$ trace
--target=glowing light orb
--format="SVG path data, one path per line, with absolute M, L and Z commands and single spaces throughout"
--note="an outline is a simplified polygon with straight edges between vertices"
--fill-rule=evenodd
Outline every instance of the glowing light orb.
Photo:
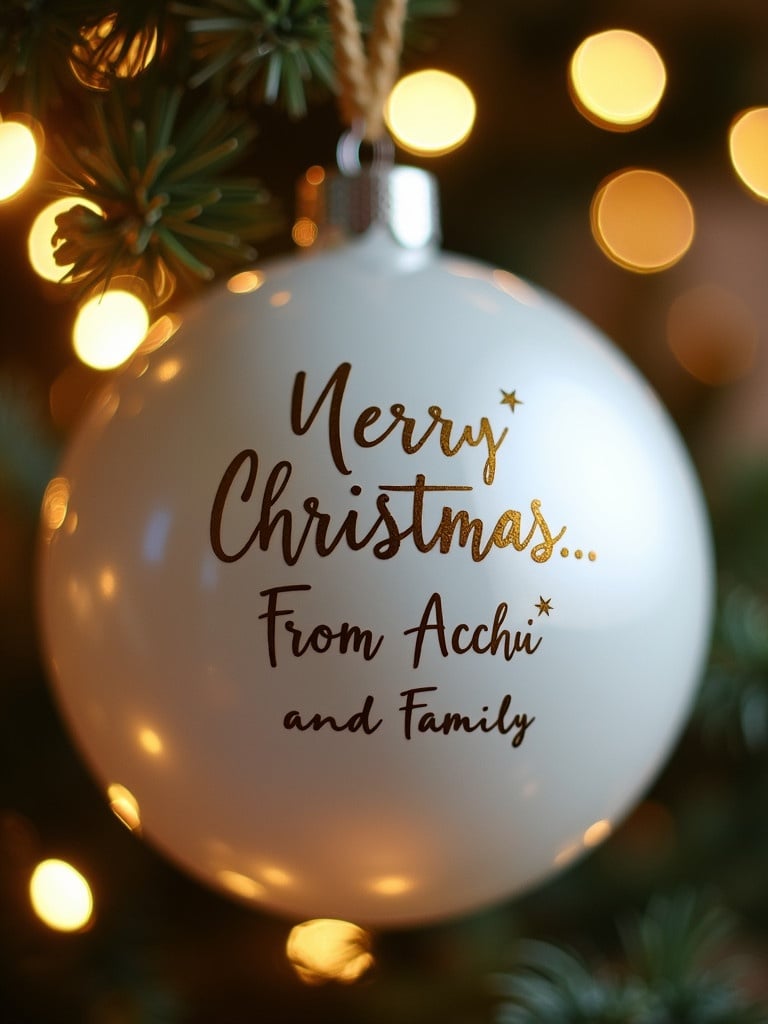
M 110 808 L 118 819 L 131 831 L 141 832 L 141 818 L 138 802 L 133 794 L 126 787 L 115 783 L 108 786 L 107 792 Z
M 667 176 L 652 170 L 632 169 L 617 173 L 601 185 L 593 199 L 591 211 L 592 232 L 597 243 L 610 259 L 624 268 L 643 273 L 663 270 L 677 263 L 690 247 L 694 236 L 694 215 L 692 206 L 684 191 Z
M 394 87 L 385 106 L 384 117 L 389 130 L 402 148 L 420 155 L 436 156 L 449 152 L 462 144 L 469 135 L 475 120 L 476 106 L 472 92 L 462 80 L 443 71 L 429 69 L 404 76 Z
M 124 363 L 142 342 L 149 328 L 149 314 L 143 302 L 130 292 L 117 289 L 95 296 L 82 306 L 77 316 L 73 330 L 73 343 L 77 355 L 85 364 L 99 370 L 111 369 Z
M 105 91 L 110 88 L 113 78 L 124 79 L 137 77 L 151 64 L 157 53 L 158 35 L 156 26 L 146 26 L 130 36 L 123 30 L 115 31 L 117 14 L 109 14 L 99 22 L 81 29 L 79 42 L 73 47 L 70 59 L 70 68 L 79 82 L 89 88 L 99 91 Z
M 43 922 L 54 930 L 69 932 L 81 930 L 89 923 L 93 912 L 93 899 L 90 887 L 86 879 L 71 865 L 63 860 L 49 859 L 38 864 L 32 875 L 29 888 L 31 901 L 34 911 Z
M 58 283 L 71 269 L 73 264 L 61 265 L 56 262 L 54 254 L 59 245 L 54 246 L 52 239 L 56 229 L 56 217 L 77 205 L 81 205 L 99 214 L 103 212 L 98 205 L 86 199 L 74 197 L 64 197 L 46 206 L 36 217 L 29 232 L 27 246 L 30 263 L 35 272 L 43 279 Z
M 732 164 L 739 179 L 752 194 L 763 200 L 768 200 L 768 107 L 756 107 L 743 112 L 734 119 L 729 132 L 729 151 Z
M 33 133 L 26 125 L 13 121 L 0 122 L 0 201 L 6 200 L 18 194 L 25 186 L 31 177 L 35 167 L 37 156 L 37 144 Z
M 650 41 L 634 32 L 620 29 L 613 29 L 587 37 L 575 51 L 569 66 L 569 83 L 573 100 L 580 112 L 589 120 L 603 128 L 616 131 L 633 130 L 649 122 L 655 114 L 665 90 L 667 77 L 664 62 L 656 49 Z
M 353 923 L 334 919 L 315 919 L 296 926 L 291 930 L 286 947 L 287 956 L 294 969 L 302 980 L 309 984 L 317 984 L 331 980 L 349 983 L 355 981 L 372 966 L 374 960 L 370 950 L 370 937 L 368 933 Z

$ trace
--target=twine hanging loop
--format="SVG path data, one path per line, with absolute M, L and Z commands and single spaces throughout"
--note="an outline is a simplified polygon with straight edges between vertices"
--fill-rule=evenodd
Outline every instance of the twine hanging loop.
M 363 140 L 375 142 L 384 135 L 383 107 L 398 75 L 407 0 L 378 0 L 367 55 L 363 44 L 362 35 L 353 0 L 329 0 L 329 13 L 334 41 L 335 59 L 339 89 L 339 106 L 342 117 L 349 127 L 361 123 Z

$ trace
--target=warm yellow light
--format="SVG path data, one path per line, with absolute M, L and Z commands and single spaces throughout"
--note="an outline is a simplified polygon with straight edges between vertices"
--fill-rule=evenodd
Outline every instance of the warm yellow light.
M 295 222 L 292 229 L 292 238 L 295 244 L 301 247 L 310 247 L 316 241 L 318 234 L 318 225 L 310 217 L 300 217 Z
M 157 50 L 158 34 L 155 26 L 143 27 L 129 39 L 125 32 L 113 32 L 117 15 L 111 13 L 94 25 L 86 26 L 80 31 L 80 40 L 73 48 L 69 66 L 80 83 L 92 89 L 103 91 L 110 87 L 112 76 L 122 79 L 135 77 L 148 67 L 155 57 Z
M 78 357 L 87 365 L 100 370 L 112 369 L 124 363 L 140 345 L 149 327 L 149 316 L 146 306 L 138 297 L 127 291 L 116 289 L 93 297 L 82 306 L 77 316 L 73 330 L 73 344 Z
M 244 271 L 232 276 L 227 283 L 227 287 L 230 292 L 237 294 L 249 293 L 258 289 L 264 282 L 264 275 L 258 271 Z
M 475 120 L 476 106 L 472 92 L 462 80 L 443 71 L 429 69 L 408 75 L 398 81 L 386 102 L 384 116 L 390 132 L 401 147 L 413 153 L 436 156 L 449 152 L 462 144 L 469 135 Z
M 44 208 L 36 217 L 29 232 L 27 244 L 28 256 L 32 267 L 37 274 L 44 279 L 55 282 L 60 281 L 73 265 L 61 265 L 55 262 L 54 254 L 58 246 L 54 246 L 52 239 L 56 229 L 56 217 L 79 205 L 99 214 L 103 212 L 98 205 L 89 200 L 70 196 L 55 201 Z
M 91 918 L 93 910 L 93 899 L 89 883 L 73 866 L 62 860 L 50 859 L 38 864 L 31 877 L 29 888 L 31 902 L 35 912 L 42 921 L 52 929 L 68 932 L 81 930 L 87 925 Z
M 28 182 L 34 170 L 37 156 L 37 144 L 33 133 L 26 125 L 13 121 L 0 122 L 0 201 L 8 199 L 19 193 Z
M 315 919 L 296 926 L 290 932 L 286 948 L 288 958 L 300 978 L 309 984 L 317 984 L 331 980 L 350 983 L 359 978 L 374 962 L 370 950 L 370 935 L 361 928 L 349 922 L 331 919 Z
M 758 107 L 744 111 L 734 119 L 729 132 L 729 149 L 731 161 L 738 177 L 751 193 L 763 200 L 768 200 L 768 107 Z
M 268 884 L 279 887 L 290 886 L 293 882 L 293 878 L 288 872 L 278 867 L 271 866 L 263 869 L 261 875 Z
M 176 332 L 182 324 L 182 317 L 178 314 L 163 314 L 153 322 L 137 351 L 144 355 L 150 354 L 164 345 Z M 144 364 L 144 373 L 148 365 Z
M 690 289 L 678 297 L 670 307 L 667 324 L 667 335 L 670 348 L 680 365 L 697 380 L 712 386 L 724 385 L 745 375 L 754 364 L 758 348 L 759 332 L 755 317 L 745 303 L 735 294 L 717 285 L 704 285 Z
M 583 836 L 583 842 L 585 846 L 590 847 L 597 846 L 602 842 L 611 834 L 612 828 L 610 821 L 606 819 L 601 819 L 587 828 Z
M 162 740 L 156 731 L 148 727 L 142 727 L 139 731 L 137 736 L 139 744 L 146 753 L 153 757 L 158 757 L 162 755 L 164 751 L 164 745 Z
M 181 370 L 182 366 L 181 360 L 177 358 L 167 358 L 158 366 L 155 372 L 156 378 L 162 382 L 167 382 L 175 378 Z
M 634 32 L 620 29 L 612 29 L 588 37 L 579 46 L 572 57 L 569 68 L 569 81 L 574 102 L 582 114 L 594 123 L 611 130 L 632 130 L 649 122 L 655 114 L 666 87 L 666 70 L 663 60 L 651 42 Z
M 252 878 L 238 872 L 224 869 L 217 873 L 217 879 L 223 886 L 235 895 L 241 898 L 251 900 L 255 899 L 262 895 L 264 891 L 263 886 Z
M 45 527 L 52 531 L 58 530 L 63 524 L 66 518 L 70 496 L 70 486 L 68 480 L 63 477 L 55 477 L 48 484 L 45 491 L 42 504 L 42 520 Z
M 107 794 L 111 809 L 116 816 L 129 830 L 137 832 L 141 830 L 141 822 L 139 806 L 135 796 L 125 787 L 119 784 L 112 784 L 108 787 Z
M 102 595 L 105 599 L 110 600 L 114 595 L 116 591 L 117 581 L 114 570 L 110 567 L 105 567 L 101 572 L 99 576 L 99 589 Z
M 288 304 L 291 300 L 292 296 L 290 291 L 284 290 L 286 291 L 279 291 L 273 294 L 269 299 L 270 305 L 276 308 L 282 307 Z
M 599 188 L 592 202 L 591 215 L 592 232 L 597 242 L 609 258 L 623 267 L 639 272 L 652 272 L 666 269 L 680 260 L 692 243 L 694 234 L 694 217 L 692 205 L 683 190 L 667 176 L 652 170 L 632 169 L 617 173 Z
M 383 876 L 372 881 L 370 887 L 372 891 L 384 896 L 395 896 L 403 894 L 413 889 L 413 882 L 408 878 L 401 876 Z
M 319 165 L 313 165 L 306 171 L 305 176 L 307 183 L 313 186 L 319 186 L 324 181 L 326 176 L 324 168 Z

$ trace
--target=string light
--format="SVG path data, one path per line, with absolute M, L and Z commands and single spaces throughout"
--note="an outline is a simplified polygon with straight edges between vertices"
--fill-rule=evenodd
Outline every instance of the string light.
M 455 76 L 436 69 L 427 69 L 402 77 L 394 87 L 385 105 L 384 116 L 388 128 L 401 147 L 412 153 L 428 156 L 442 155 L 457 148 L 468 138 L 475 120 L 476 106 L 472 92 L 462 80 Z
M 691 246 L 694 235 L 694 217 L 692 205 L 683 190 L 667 176 L 653 170 L 631 169 L 615 174 L 600 186 L 593 199 L 591 210 L 591 225 L 594 238 L 608 257 L 621 266 L 639 273 L 645 273 L 663 270 L 677 263 Z
M 75 264 L 61 265 L 56 262 L 54 254 L 58 245 L 54 246 L 52 239 L 56 229 L 56 218 L 79 204 L 96 213 L 103 214 L 101 208 L 96 204 L 84 198 L 74 197 L 64 197 L 46 206 L 36 217 L 29 232 L 27 246 L 30 263 L 34 271 L 42 278 L 54 282 L 59 282 L 72 268 Z
M 94 25 L 87 26 L 81 29 L 79 42 L 73 48 L 70 63 L 71 70 L 81 84 L 98 91 L 105 91 L 111 87 L 112 77 L 123 79 L 136 77 L 150 65 L 157 52 L 158 33 L 156 27 L 151 25 L 140 29 L 131 37 L 124 31 L 115 32 L 116 14 L 110 14 Z
M 310 217 L 300 217 L 295 222 L 292 229 L 292 238 L 295 244 L 301 247 L 309 247 L 313 245 L 317 238 L 318 234 L 318 226 Z
M 0 201 L 10 199 L 22 191 L 32 176 L 36 164 L 38 148 L 34 133 L 27 125 L 11 120 L 0 122 Z
M 80 308 L 73 329 L 74 350 L 83 363 L 95 369 L 104 370 L 115 368 L 125 362 L 143 341 L 149 326 L 149 314 L 145 305 L 136 295 L 121 289 L 114 289 L 94 296 Z
M 31 875 L 29 890 L 32 907 L 40 919 L 52 929 L 66 932 L 81 931 L 90 922 L 93 911 L 93 898 L 89 884 L 82 874 L 66 861 L 50 858 L 38 864 Z
M 753 195 L 768 201 L 768 146 L 766 142 L 768 135 L 768 107 L 756 107 L 742 112 L 732 122 L 729 132 L 729 154 L 734 169 L 739 179 Z
M 654 117 L 666 87 L 666 70 L 663 60 L 651 42 L 637 33 L 621 29 L 613 29 L 587 37 L 574 52 L 569 67 L 569 82 L 572 98 L 579 111 L 589 120 L 603 128 L 616 131 L 633 130 L 647 123 Z
M 291 930 L 286 947 L 287 956 L 298 976 L 308 984 L 317 984 L 331 980 L 349 983 L 358 979 L 372 966 L 374 959 L 370 951 L 370 935 L 357 925 L 346 921 L 331 919 L 316 919 L 297 925 Z
M 141 818 L 138 802 L 132 792 L 122 785 L 114 783 L 107 788 L 107 795 L 111 809 L 117 818 L 131 831 L 141 832 Z

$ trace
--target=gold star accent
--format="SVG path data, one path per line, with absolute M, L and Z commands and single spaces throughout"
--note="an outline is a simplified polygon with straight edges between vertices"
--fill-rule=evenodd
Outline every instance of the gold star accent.
M 549 615 L 552 610 L 551 599 L 545 599 L 540 595 L 540 601 L 534 605 L 538 610 L 539 617 L 543 614 Z
M 500 389 L 503 397 L 500 403 L 508 405 L 513 413 L 514 413 L 516 405 L 520 404 L 524 404 L 521 400 L 516 397 L 516 391 L 514 390 L 509 393 L 506 392 L 502 389 Z

